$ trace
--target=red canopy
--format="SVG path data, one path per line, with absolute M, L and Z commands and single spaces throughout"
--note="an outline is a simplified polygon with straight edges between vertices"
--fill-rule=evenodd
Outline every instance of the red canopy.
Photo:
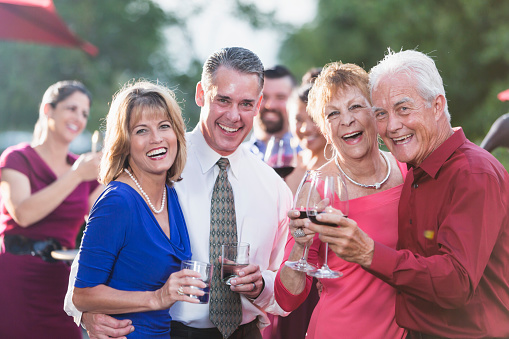
M 497 98 L 502 101 L 509 101 L 509 89 L 506 90 L 501 92 L 497 95 Z
M 7 40 L 16 40 L 60 46 L 65 47 L 79 48 L 93 56 L 97 55 L 98 49 L 91 44 L 81 39 L 71 32 L 65 23 L 59 16 L 54 5 L 52 0 L 0 0 L 0 39 Z

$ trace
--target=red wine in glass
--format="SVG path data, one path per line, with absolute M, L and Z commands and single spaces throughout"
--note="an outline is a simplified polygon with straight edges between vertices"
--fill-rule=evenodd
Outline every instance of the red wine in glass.
M 335 227 L 337 226 L 336 224 L 332 223 L 327 223 L 322 221 L 318 221 L 316 218 L 319 214 L 323 214 L 326 212 L 309 211 L 308 214 L 308 218 L 314 223 L 320 225 Z
M 309 220 L 316 224 L 336 227 L 336 224 L 328 223 L 321 221 L 316 220 L 318 214 L 326 213 L 333 209 L 341 211 L 344 215 L 348 215 L 348 196 L 345 182 L 340 174 L 330 173 L 322 173 L 318 172 L 313 178 L 312 187 L 309 194 L 307 205 L 307 212 Z M 342 276 L 342 272 L 331 270 L 327 264 L 328 254 L 328 243 L 325 243 L 325 249 L 324 262 L 321 268 L 314 271 L 307 272 L 308 275 L 318 278 L 338 278 Z
M 274 169 L 283 179 L 287 176 L 293 171 L 295 167 L 289 166 L 285 166 L 281 167 L 274 167 Z
M 307 213 L 306 209 L 298 209 L 296 210 L 300 213 L 298 219 L 303 219 L 307 218 Z
M 231 264 L 227 263 L 223 263 L 222 266 L 222 271 L 221 273 L 223 282 L 227 285 L 231 285 L 231 280 L 238 277 L 238 273 L 244 268 L 248 266 L 247 264 L 241 264 L 233 263 Z
M 299 215 L 297 219 L 303 219 L 307 218 L 307 200 L 309 189 L 311 185 L 311 178 L 314 172 L 310 171 L 307 171 L 300 183 L 296 193 L 294 199 L 293 209 L 299 211 Z M 285 264 L 288 267 L 294 270 L 304 272 L 308 272 L 316 269 L 317 268 L 307 262 L 307 257 L 309 249 L 309 244 L 307 244 L 304 250 L 301 258 L 297 261 L 286 261 Z
M 291 139 L 280 139 L 272 136 L 267 144 L 266 151 L 264 157 L 264 161 L 276 171 L 283 179 L 291 173 L 294 169 L 296 165 L 297 157 L 296 148 L 292 144 Z

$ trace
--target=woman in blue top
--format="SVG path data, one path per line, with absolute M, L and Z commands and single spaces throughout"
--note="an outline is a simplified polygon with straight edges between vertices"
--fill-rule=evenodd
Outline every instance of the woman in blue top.
M 173 182 L 179 180 L 186 161 L 185 127 L 179 107 L 172 92 L 167 88 L 144 81 L 127 85 L 115 96 L 108 114 L 105 141 L 100 168 L 100 181 L 108 186 L 92 208 L 81 246 L 78 271 L 75 283 L 73 302 L 80 311 L 104 313 L 113 315 L 119 319 L 131 319 L 135 328 L 128 338 L 170 338 L 170 317 L 168 309 L 177 301 L 200 302 L 185 294 L 204 295 L 203 291 L 192 287 L 204 288 L 205 284 L 196 278 L 199 274 L 189 270 L 180 271 L 181 260 L 191 259 L 190 243 L 187 230 Z

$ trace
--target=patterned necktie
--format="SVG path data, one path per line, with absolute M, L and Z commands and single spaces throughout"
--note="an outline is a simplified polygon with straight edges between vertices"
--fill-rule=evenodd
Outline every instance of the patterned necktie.
M 220 158 L 217 163 L 220 169 L 219 174 L 214 185 L 211 203 L 210 240 L 210 249 L 209 251 L 210 261 L 214 266 L 214 271 L 210 285 L 209 316 L 210 320 L 219 330 L 223 334 L 224 338 L 228 338 L 235 330 L 239 325 L 242 319 L 242 308 L 239 294 L 231 291 L 229 286 L 224 283 L 221 279 L 221 266 L 219 262 L 219 257 L 221 254 L 221 245 L 227 243 L 232 243 L 237 242 L 237 234 L 235 210 L 233 192 L 228 178 L 226 169 L 229 163 L 228 158 Z

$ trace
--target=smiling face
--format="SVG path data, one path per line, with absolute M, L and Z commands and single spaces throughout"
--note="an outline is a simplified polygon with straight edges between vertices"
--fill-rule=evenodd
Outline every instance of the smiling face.
M 251 130 L 254 116 L 258 113 L 261 101 L 261 92 L 259 86 L 259 81 L 257 75 L 243 73 L 221 66 L 216 72 L 212 82 L 208 88 L 203 88 L 202 83 L 198 83 L 195 98 L 197 104 L 201 107 L 200 122 L 200 129 L 208 145 L 216 152 L 223 156 L 231 155 L 244 140 Z
M 343 160 L 350 158 L 360 159 L 377 147 L 376 126 L 371 111 L 371 106 L 368 99 L 364 96 L 360 89 L 354 86 L 347 86 L 334 95 L 331 100 L 324 106 L 325 126 L 325 133 L 327 138 L 331 141 Z
M 412 165 L 417 166 L 443 142 L 448 129 L 447 124 L 443 123 L 445 116 L 443 111 L 446 98 L 439 94 L 430 104 L 420 96 L 414 83 L 408 76 L 400 74 L 393 76 L 386 76 L 380 80 L 372 92 L 373 109 L 378 131 L 387 147 L 398 160 Z
M 163 109 L 155 111 L 142 111 L 141 114 L 132 115 L 129 127 L 130 138 L 129 165 L 139 178 L 145 173 L 160 175 L 165 175 L 174 162 L 178 151 L 177 137 L 170 121 Z M 141 111 L 148 108 L 140 107 Z M 137 120 L 134 116 L 138 116 Z
M 288 118 L 286 107 L 288 99 L 292 92 L 293 86 L 292 79 L 288 76 L 284 77 L 278 78 L 265 78 L 262 102 L 259 115 L 257 119 L 258 126 L 267 133 L 272 134 L 280 132 L 285 128 Z
M 288 110 L 292 134 L 299 140 L 299 143 L 303 149 L 308 149 L 312 151 L 312 153 L 323 152 L 323 150 L 326 145 L 326 140 L 319 128 L 308 114 L 306 110 L 306 104 L 296 96 L 297 97 L 291 99 L 296 101 Z
M 83 131 L 87 124 L 89 115 L 90 105 L 90 101 L 87 95 L 79 91 L 76 91 L 65 99 L 59 102 L 53 108 L 50 103 L 45 105 L 45 113 L 48 118 L 48 127 L 49 131 L 63 139 L 67 143 L 71 142 Z

